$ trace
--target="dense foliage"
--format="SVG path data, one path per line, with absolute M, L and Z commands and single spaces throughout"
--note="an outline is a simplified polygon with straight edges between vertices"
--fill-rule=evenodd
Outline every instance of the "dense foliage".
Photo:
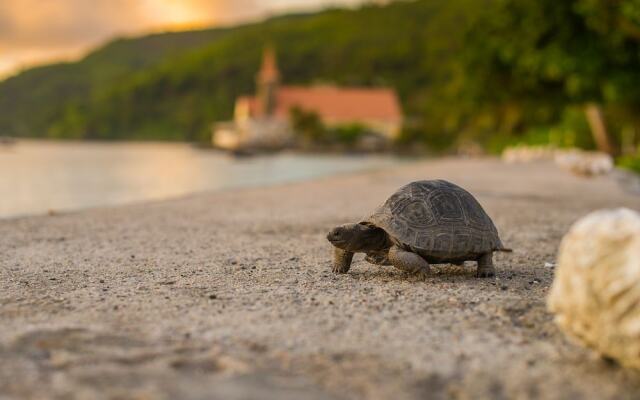
M 421 0 L 392 2 L 386 5 L 367 5 L 355 10 L 333 9 L 314 14 L 285 16 L 239 27 L 157 35 L 114 41 L 79 62 L 32 69 L 0 83 L 0 135 L 74 138 L 208 140 L 210 123 L 231 118 L 234 100 L 238 95 L 252 93 L 263 47 L 270 43 L 276 48 L 284 82 L 298 84 L 329 82 L 346 85 L 393 86 L 400 96 L 407 122 L 400 142 L 422 141 L 432 148 L 441 149 L 476 141 L 496 150 L 512 142 L 549 143 L 561 146 L 576 145 L 587 148 L 595 146 L 584 112 L 585 103 L 600 105 L 615 143 L 629 150 L 637 147 L 640 88 L 640 4 L 635 0 Z
M 294 107 L 290 112 L 290 120 L 294 131 L 297 136 L 298 142 L 302 147 L 308 147 L 317 149 L 335 144 L 348 146 L 356 144 L 358 140 L 366 136 L 371 133 L 366 127 L 357 123 L 345 124 L 333 126 L 327 126 L 317 113 Z
M 90 54 L 80 62 L 56 64 L 27 70 L 14 77 L 0 83 L 0 136 L 5 135 L 21 137 L 94 137 L 88 130 L 91 116 L 84 111 L 99 112 L 94 107 L 98 99 L 106 98 L 109 92 L 146 71 L 167 60 L 182 54 L 190 49 L 202 47 L 223 36 L 228 30 L 220 30 L 160 34 L 137 39 L 119 39 Z M 128 137 L 124 133 L 114 133 L 113 137 Z M 74 129 L 64 130 L 66 124 Z M 135 113 L 135 108 L 127 111 Z
M 640 3 L 636 0 L 578 0 L 566 1 L 544 0 L 496 0 L 488 13 L 475 21 L 468 32 L 463 60 L 467 75 L 461 77 L 459 96 L 463 93 L 470 101 L 471 108 L 465 110 L 469 131 L 499 145 L 506 141 L 542 141 L 562 146 L 594 147 L 590 129 L 585 118 L 585 107 L 590 104 L 602 109 L 610 134 L 617 143 L 632 146 L 638 143 L 635 133 L 640 126 L 637 113 L 640 101 Z
M 0 84 L 0 135 L 66 137 L 112 139 L 206 139 L 211 121 L 230 119 L 235 96 L 254 92 L 254 80 L 264 44 L 274 44 L 285 83 L 329 82 L 348 85 L 389 85 L 396 88 L 402 100 L 404 110 L 416 126 L 420 126 L 424 108 L 433 105 L 435 110 L 440 108 L 439 99 L 434 90 L 435 85 L 448 79 L 452 59 L 460 50 L 463 31 L 459 30 L 481 5 L 481 0 L 431 0 L 415 2 L 400 2 L 385 6 L 366 6 L 357 10 L 328 10 L 317 14 L 288 16 L 230 29 L 158 35 L 137 39 L 117 40 L 77 63 L 55 65 L 27 71 Z

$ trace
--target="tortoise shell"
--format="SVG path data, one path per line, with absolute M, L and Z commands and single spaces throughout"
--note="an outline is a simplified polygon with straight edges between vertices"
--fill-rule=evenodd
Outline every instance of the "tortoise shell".
M 402 187 L 390 197 L 367 218 L 362 223 L 371 224 L 384 229 L 395 243 L 424 255 L 442 259 L 454 259 L 483 254 L 503 247 L 496 228 L 492 221 L 475 198 L 470 193 L 458 186 L 445 180 L 424 180 L 410 183 Z

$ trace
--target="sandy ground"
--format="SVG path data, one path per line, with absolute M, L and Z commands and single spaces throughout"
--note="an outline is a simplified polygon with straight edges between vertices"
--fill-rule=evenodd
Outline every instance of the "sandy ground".
M 554 261 L 560 239 L 573 221 L 593 209 L 623 206 L 640 209 L 640 197 L 627 194 L 610 178 L 580 179 L 545 164 L 506 166 L 495 160 L 458 160 L 446 159 L 379 171 L 281 186 L 213 193 L 157 203 L 90 210 L 67 214 L 0 221 L 0 398 L 357 399 L 471 398 L 640 399 L 640 373 L 619 368 L 568 342 L 556 328 L 544 306 L 554 271 L 544 263 Z M 330 273 L 330 247 L 324 235 L 332 225 L 358 220 L 397 188 L 414 179 L 446 178 L 472 191 L 493 218 L 505 243 L 516 250 L 513 254 L 497 254 L 497 279 L 475 279 L 473 267 L 435 266 L 433 276 L 423 283 L 390 267 L 369 266 L 360 255 L 348 275 Z

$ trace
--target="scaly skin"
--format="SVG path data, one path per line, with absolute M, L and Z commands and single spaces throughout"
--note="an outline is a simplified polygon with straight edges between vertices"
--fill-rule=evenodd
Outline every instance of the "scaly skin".
M 388 256 L 389 260 L 395 268 L 413 274 L 417 275 L 420 279 L 424 280 L 430 275 L 430 267 L 428 262 L 418 254 L 406 251 L 394 245 L 389 251 Z
M 366 261 L 372 264 L 379 265 L 392 265 L 388 258 L 388 251 L 383 251 L 379 252 L 368 252 L 366 257 L 365 258 Z
M 334 260 L 333 269 L 332 269 L 334 273 L 346 273 L 349 271 L 354 253 L 352 252 L 340 249 L 341 248 L 334 247 Z

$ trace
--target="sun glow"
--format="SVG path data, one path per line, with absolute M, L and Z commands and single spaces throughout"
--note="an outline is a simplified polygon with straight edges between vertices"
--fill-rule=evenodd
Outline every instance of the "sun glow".
M 146 12 L 146 18 L 148 18 L 149 22 L 155 25 L 159 28 L 181 29 L 191 29 L 213 25 L 216 21 L 216 17 L 210 8 L 204 7 L 197 2 L 188 2 L 181 0 L 143 0 L 143 8 Z
M 190 30 L 260 18 L 275 12 L 286 12 L 295 8 L 305 9 L 330 4 L 354 4 L 367 0 L 54 0 L 49 1 L 35 0 L 0 0 L 0 80 L 24 68 L 48 62 L 76 60 L 91 49 L 104 43 L 113 37 L 125 35 L 132 36 L 152 32 Z

